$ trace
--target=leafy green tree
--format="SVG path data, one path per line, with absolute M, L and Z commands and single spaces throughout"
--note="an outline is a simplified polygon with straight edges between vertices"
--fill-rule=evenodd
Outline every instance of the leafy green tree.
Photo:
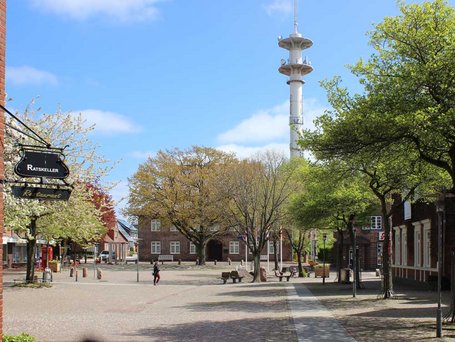
M 416 191 L 421 197 L 447 185 L 453 189 L 455 184 L 455 125 L 454 95 L 455 65 L 454 61 L 455 47 L 455 11 L 445 0 L 437 0 L 420 4 L 400 5 L 401 15 L 384 19 L 370 34 L 370 44 L 376 50 L 367 62 L 361 60 L 351 69 L 365 89 L 363 94 L 350 95 L 348 90 L 341 86 L 339 77 L 323 83 L 328 91 L 328 97 L 333 109 L 318 120 L 318 131 L 305 133 L 303 144 L 309 147 L 320 158 L 327 160 L 341 160 L 351 168 L 362 173 L 370 189 L 380 201 L 386 236 L 390 234 L 389 218 L 394 208 L 389 207 L 392 193 L 402 194 L 401 200 L 411 199 Z M 384 297 L 388 298 L 393 292 L 391 272 L 391 263 L 388 253 L 384 254 Z M 386 238 L 384 251 L 388 251 L 389 239 Z M 442 175 L 429 165 L 439 168 L 444 174 Z
M 378 151 L 392 144 L 401 144 L 403 149 L 415 151 L 420 159 L 443 170 L 450 179 L 448 186 L 453 190 L 455 184 L 455 9 L 443 0 L 407 5 L 400 2 L 401 15 L 394 17 L 386 17 L 370 34 L 370 44 L 375 51 L 367 61 L 361 60 L 350 68 L 364 88 L 364 93 L 352 95 L 343 87 L 338 77 L 324 83 L 334 110 L 322 119 L 327 130 L 331 126 L 331 135 L 338 135 L 339 148 L 334 148 L 333 153 L 354 155 L 360 150 L 374 146 Z M 354 126 L 355 130 L 348 128 Z
M 356 172 L 342 168 L 339 162 L 335 164 L 323 163 L 313 164 L 305 162 L 296 174 L 303 184 L 300 191 L 295 192 L 290 203 L 290 215 L 300 230 L 298 235 L 299 246 L 302 232 L 307 232 L 313 229 L 325 230 L 336 227 L 338 235 L 338 274 L 340 271 L 343 254 L 344 232 L 346 231 L 350 234 L 352 243 L 354 234 L 353 230 L 355 222 L 361 220 L 365 215 L 370 214 L 372 209 L 377 205 L 377 201 Z
M 205 264 L 206 256 L 206 246 L 209 240 L 221 234 L 229 228 L 226 217 L 229 200 L 225 190 L 221 186 L 229 175 L 228 166 L 236 160 L 230 155 L 212 148 L 196 147 L 184 151 L 177 149 L 157 152 L 156 157 L 148 159 L 129 180 L 130 195 L 126 213 L 130 216 L 149 218 L 158 218 L 175 226 L 178 231 L 190 241 L 195 244 L 200 264 Z

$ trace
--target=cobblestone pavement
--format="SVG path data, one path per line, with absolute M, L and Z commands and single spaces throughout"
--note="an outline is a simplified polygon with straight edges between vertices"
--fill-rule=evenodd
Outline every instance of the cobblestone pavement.
M 298 341 L 287 299 L 286 284 L 277 282 L 255 284 L 230 282 L 224 285 L 219 277 L 224 266 L 199 269 L 185 266 L 183 272 L 165 264 L 161 271 L 162 280 L 158 286 L 153 286 L 150 265 L 140 265 L 140 283 L 137 282 L 136 265 L 119 266 L 103 265 L 103 280 L 95 280 L 93 269 L 89 269 L 88 278 L 82 278 L 80 269 L 78 281 L 69 277 L 69 270 L 54 274 L 52 288 L 42 288 L 38 289 L 9 287 L 13 278 L 19 278 L 18 274 L 4 274 L 4 333 L 15 335 L 25 331 L 41 341 L 81 341 L 89 336 L 100 341 L 211 341 L 215 339 L 221 341 Z

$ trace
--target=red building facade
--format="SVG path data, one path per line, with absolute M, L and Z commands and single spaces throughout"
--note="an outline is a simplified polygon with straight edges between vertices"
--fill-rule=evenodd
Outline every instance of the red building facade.
M 163 225 L 160 220 L 143 217 L 139 218 L 139 255 L 140 261 L 152 261 L 160 259 L 160 256 L 172 256 L 172 260 L 194 261 L 198 258 L 195 245 L 193 244 L 173 227 L 168 225 Z M 247 251 L 245 242 L 233 231 L 221 233 L 209 241 L 206 248 L 206 261 L 227 261 L 229 257 L 231 261 L 252 260 L 252 254 Z M 262 262 L 266 260 L 268 251 L 268 260 L 274 261 L 275 255 L 273 248 L 273 244 L 270 240 L 268 248 L 265 248 L 261 255 Z M 292 252 L 288 242 L 284 240 L 283 245 L 283 261 L 292 261 Z

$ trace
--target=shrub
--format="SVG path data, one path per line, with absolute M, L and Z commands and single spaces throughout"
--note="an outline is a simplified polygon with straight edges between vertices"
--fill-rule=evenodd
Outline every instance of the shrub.
M 21 333 L 21 334 L 17 336 L 3 335 L 2 342 L 36 342 L 36 339 L 32 336 L 26 333 Z

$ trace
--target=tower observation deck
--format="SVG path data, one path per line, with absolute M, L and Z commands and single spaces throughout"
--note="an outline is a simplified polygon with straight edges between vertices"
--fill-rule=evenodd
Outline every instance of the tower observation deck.
M 314 44 L 311 40 L 304 37 L 298 32 L 298 24 L 297 17 L 298 13 L 297 6 L 297 0 L 294 0 L 294 32 L 287 38 L 278 37 L 278 46 L 289 51 L 289 58 L 287 61 L 282 58 L 279 72 L 289 77 L 287 83 L 290 87 L 290 154 L 291 158 L 301 156 L 302 152 L 298 146 L 298 140 L 302 131 L 303 125 L 303 92 L 302 92 L 304 81 L 303 76 L 313 71 L 311 64 L 307 58 L 302 59 L 302 51 L 310 47 Z

